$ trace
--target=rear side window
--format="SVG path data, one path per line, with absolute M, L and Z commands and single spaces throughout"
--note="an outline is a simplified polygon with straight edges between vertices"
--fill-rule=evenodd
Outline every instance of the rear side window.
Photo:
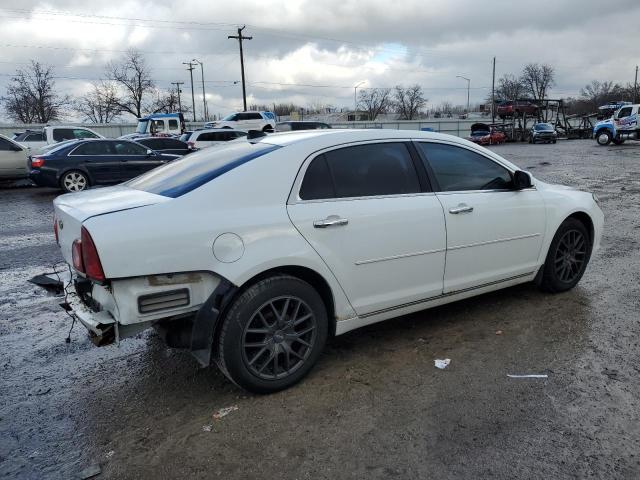
M 178 129 L 179 127 L 178 120 L 172 119 L 170 119 L 169 122 L 169 129 Z
M 90 141 L 79 146 L 69 154 L 73 156 L 82 155 L 107 155 L 111 154 L 110 147 L 108 142 L 94 141 Z
M 509 189 L 513 186 L 511 175 L 507 169 L 490 159 L 473 151 L 460 147 L 443 144 L 419 142 L 419 148 L 423 151 L 440 187 L 438 191 L 458 191 L 481 190 Z
M 13 145 L 8 141 L 2 138 L 0 138 L 0 151 L 9 151 L 13 150 Z
M 262 116 L 258 113 L 250 113 L 248 114 L 247 115 L 247 119 L 254 120 L 262 120 Z
M 43 134 L 41 133 L 31 133 L 33 134 L 29 134 L 25 137 L 24 141 L 29 142 L 39 142 L 44 141 Z
M 267 154 L 281 147 L 274 145 L 259 143 L 242 142 L 238 143 L 232 143 L 216 148 L 204 149 L 200 151 L 186 156 L 150 171 L 125 183 L 128 187 L 169 197 L 176 198 L 189 192 L 205 184 L 219 176 L 237 167 L 254 159 Z
M 165 138 L 163 141 L 164 147 L 164 148 L 171 149 L 186 149 L 187 146 L 182 142 L 176 139 Z
M 314 159 L 305 174 L 299 197 L 306 200 L 328 198 L 367 197 L 372 196 L 417 193 L 421 191 L 417 173 L 407 146 L 402 143 L 381 143 L 348 147 L 330 151 Z

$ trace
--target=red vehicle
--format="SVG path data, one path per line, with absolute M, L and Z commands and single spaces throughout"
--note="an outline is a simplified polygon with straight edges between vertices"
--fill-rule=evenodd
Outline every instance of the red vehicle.
M 497 104 L 496 112 L 500 118 L 510 117 L 514 115 L 514 112 L 517 115 L 524 113 L 532 115 L 537 113 L 538 109 L 537 105 L 529 101 L 505 101 Z
M 492 145 L 505 143 L 507 138 L 506 134 L 501 129 L 494 125 L 489 125 L 482 123 L 476 123 L 471 126 L 471 134 L 468 140 L 481 145 Z

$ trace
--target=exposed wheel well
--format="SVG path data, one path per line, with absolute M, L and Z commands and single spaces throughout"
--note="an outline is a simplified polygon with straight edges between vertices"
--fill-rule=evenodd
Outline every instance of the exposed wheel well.
M 329 335 L 335 335 L 336 320 L 335 319 L 335 305 L 333 295 L 330 287 L 326 280 L 319 274 L 313 270 L 305 267 L 297 266 L 283 266 L 264 271 L 253 277 L 240 286 L 236 295 L 238 295 L 245 289 L 251 285 L 265 278 L 281 274 L 293 276 L 298 278 L 310 284 L 318 293 L 321 297 L 325 305 L 327 312 L 327 316 L 330 322 L 329 327 Z
M 583 212 L 576 212 L 572 214 L 567 218 L 574 218 L 581 222 L 586 228 L 589 234 L 590 245 L 593 245 L 594 237 L 594 228 L 593 223 L 590 217 L 587 213 Z

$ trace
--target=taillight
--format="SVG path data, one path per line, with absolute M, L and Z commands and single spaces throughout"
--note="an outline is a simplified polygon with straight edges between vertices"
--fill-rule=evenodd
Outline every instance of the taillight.
M 82 226 L 81 231 L 81 238 L 73 241 L 72 248 L 72 257 L 73 267 L 79 272 L 83 273 L 89 278 L 100 281 L 104 281 L 105 277 L 95 244 L 86 228 Z
M 100 281 L 106 280 L 97 250 L 93 241 L 88 231 L 85 227 L 82 227 L 81 232 L 81 239 L 82 263 L 84 267 L 84 273 L 90 278 Z
M 190 141 L 186 143 L 190 149 L 195 149 L 196 147 L 195 143 Z
M 79 272 L 83 273 L 85 272 L 84 267 L 82 253 L 82 245 L 80 239 L 75 239 L 72 244 L 72 260 L 74 269 Z
M 59 246 L 59 241 L 58 224 L 57 220 L 54 215 L 53 224 L 53 228 L 56 242 Z
M 42 157 L 32 157 L 31 162 L 32 167 L 36 167 L 38 168 L 43 166 L 45 162 L 45 159 Z

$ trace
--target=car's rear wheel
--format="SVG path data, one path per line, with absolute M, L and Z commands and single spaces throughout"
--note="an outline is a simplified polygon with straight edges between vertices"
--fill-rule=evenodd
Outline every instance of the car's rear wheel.
M 574 218 L 568 218 L 559 227 L 551 243 L 542 272 L 539 285 L 543 290 L 554 293 L 568 290 L 574 287 L 581 279 L 587 266 L 591 252 L 591 243 L 588 230 L 582 222 Z
M 80 171 L 76 170 L 72 170 L 63 174 L 60 180 L 60 185 L 63 190 L 68 193 L 72 193 L 82 191 L 88 188 L 90 185 L 87 175 Z
M 270 393 L 290 387 L 299 381 L 309 372 L 320 356 L 327 338 L 328 328 L 327 312 L 322 298 L 311 285 L 295 277 L 284 275 L 278 275 L 261 280 L 244 290 L 233 303 L 225 316 L 217 343 L 217 364 L 226 376 L 240 387 L 255 393 Z
M 596 135 L 596 140 L 599 145 L 604 146 L 608 145 L 612 140 L 612 136 L 610 132 L 606 130 L 600 130 Z

